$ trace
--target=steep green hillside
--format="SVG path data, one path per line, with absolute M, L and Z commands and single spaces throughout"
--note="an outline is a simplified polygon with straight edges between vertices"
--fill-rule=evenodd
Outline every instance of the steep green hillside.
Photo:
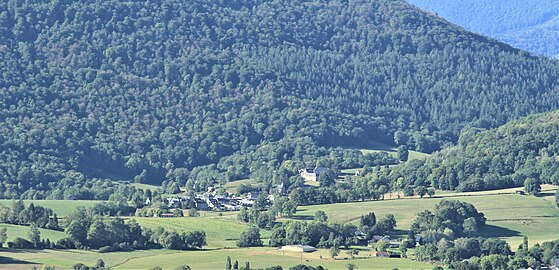
M 95 178 L 130 179 L 143 183 L 160 183 L 164 180 L 178 181 L 182 186 L 188 179 L 201 190 L 210 182 L 246 178 L 258 171 L 273 171 L 285 160 L 294 160 L 293 169 L 316 162 L 316 157 L 351 157 L 355 152 L 329 149 L 330 146 L 365 146 L 371 141 L 408 145 L 415 150 L 430 152 L 457 140 L 460 130 L 467 124 L 488 128 L 528 114 L 559 108 L 559 66 L 557 62 L 535 57 L 484 37 L 472 34 L 400 1 L 376 0 L 346 1 L 222 1 L 204 0 L 194 1 L 162 0 L 140 1 L 100 0 L 87 1 L 43 0 L 30 2 L 10 1 L 0 4 L 0 197 L 63 198 L 71 189 L 82 198 L 106 199 L 106 195 L 88 192 Z M 50 193 L 54 189 L 67 192 Z
M 432 0 L 407 0 L 411 3 L 423 9 L 436 13 L 440 16 L 469 30 L 490 36 L 519 48 L 538 54 L 553 57 L 559 57 L 559 45 L 557 41 L 559 36 L 559 2 L 555 0 L 527 1 L 519 0 L 480 0 L 470 1 L 450 0 L 446 1 Z
M 442 189 L 456 189 L 462 191 L 468 191 L 494 189 L 508 187 L 523 186 L 526 179 L 532 179 L 537 182 L 559 185 L 559 111 L 554 112 L 532 115 L 517 121 L 513 121 L 498 128 L 489 130 L 483 130 L 472 128 L 464 130 L 457 146 L 445 149 L 433 155 L 425 161 L 421 160 L 412 161 L 392 171 L 393 181 L 402 176 L 400 184 L 404 185 L 429 185 Z

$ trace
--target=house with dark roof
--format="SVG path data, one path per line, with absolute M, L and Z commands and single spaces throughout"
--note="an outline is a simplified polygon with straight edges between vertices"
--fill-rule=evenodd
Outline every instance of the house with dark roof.
M 246 197 L 247 200 L 256 200 L 257 198 L 261 193 L 260 191 L 252 191 L 248 193 Z
M 195 208 L 198 210 L 207 211 L 211 210 L 210 206 L 208 205 L 206 201 L 200 198 L 196 198 L 195 201 Z

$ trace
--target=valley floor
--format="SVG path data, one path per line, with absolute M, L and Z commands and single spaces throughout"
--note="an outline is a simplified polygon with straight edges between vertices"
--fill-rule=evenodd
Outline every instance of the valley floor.
M 130 252 L 100 253 L 78 250 L 51 250 L 37 251 L 21 250 L 14 252 L 9 252 L 10 259 L 2 258 L 9 253 L 0 251 L 0 269 L 29 269 L 34 266 L 40 267 L 41 264 L 54 265 L 59 269 L 66 269 L 70 268 L 79 261 L 88 265 L 94 265 L 99 258 L 103 259 L 107 266 L 116 269 L 148 269 L 154 266 L 160 266 L 164 269 L 173 269 L 186 263 L 194 269 L 221 269 L 225 267 L 226 257 L 230 256 L 233 261 L 239 261 L 239 265 L 244 266 L 245 261 L 250 261 L 251 267 L 258 268 L 280 265 L 287 269 L 295 264 L 320 265 L 328 269 L 346 269 L 349 262 L 355 265 L 360 269 L 390 269 L 394 268 L 409 269 L 431 269 L 432 265 L 407 259 L 389 258 L 371 258 L 371 252 L 364 251 L 353 259 L 349 259 L 343 252 L 336 260 L 330 258 L 327 250 L 322 250 L 312 253 L 283 252 L 275 248 L 264 247 L 260 248 L 226 249 L 195 251 L 182 251 L 160 250 L 138 251 Z
M 68 269 L 78 262 L 93 266 L 100 257 L 110 266 L 116 269 L 147 269 L 158 265 L 165 269 L 173 269 L 179 265 L 188 264 L 194 269 L 223 269 L 228 255 L 234 260 L 239 261 L 239 265 L 244 266 L 245 261 L 250 261 L 252 267 L 267 267 L 279 264 L 285 268 L 301 263 L 312 265 L 321 265 L 329 269 L 346 269 L 348 263 L 354 264 L 361 269 L 432 269 L 432 265 L 406 259 L 372 258 L 370 249 L 363 248 L 356 258 L 351 260 L 343 249 L 336 260 L 330 259 L 327 249 L 305 254 L 280 251 L 269 247 L 241 249 L 234 247 L 240 233 L 249 226 L 236 220 L 236 212 L 226 212 L 221 214 L 213 212 L 202 212 L 200 217 L 168 218 L 135 218 L 142 226 L 154 228 L 159 226 L 180 231 L 188 231 L 199 229 L 206 231 L 208 244 L 203 251 L 194 251 L 152 250 L 128 252 L 98 253 L 93 251 L 73 250 L 16 250 L 0 249 L 0 269 L 29 269 L 34 266 L 55 265 L 59 269 Z M 331 221 L 357 223 L 361 215 L 374 211 L 377 217 L 389 213 L 394 214 L 398 223 L 396 233 L 393 237 L 405 236 L 417 213 L 426 209 L 433 209 L 437 203 L 444 199 L 454 199 L 472 203 L 479 210 L 485 214 L 488 223 L 483 232 L 482 236 L 504 238 L 515 250 L 525 235 L 529 237 L 530 245 L 559 238 L 559 209 L 554 204 L 553 194 L 557 187 L 545 185 L 540 197 L 515 194 L 516 189 L 508 189 L 467 193 L 441 192 L 432 198 L 422 198 L 414 197 L 397 199 L 387 196 L 386 200 L 309 206 L 301 206 L 292 220 L 311 220 L 317 210 L 325 211 Z M 7 228 L 10 239 L 18 236 L 26 237 L 27 227 L 0 224 Z M 61 237 L 61 232 L 41 231 L 42 236 L 55 239 Z M 262 238 L 268 238 L 270 231 L 262 230 Z M 282 219 L 278 221 L 284 222 L 291 219 Z

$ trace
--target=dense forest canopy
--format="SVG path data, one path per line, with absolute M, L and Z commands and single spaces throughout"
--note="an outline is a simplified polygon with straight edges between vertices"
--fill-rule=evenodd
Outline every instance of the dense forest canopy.
M 457 146 L 444 149 L 424 161 L 420 160 L 414 161 L 401 166 L 392 171 L 392 180 L 402 177 L 399 182 L 402 186 L 411 185 L 429 185 L 442 189 L 456 189 L 462 191 L 471 191 L 523 186 L 526 181 L 532 181 L 541 184 L 546 183 L 559 185 L 559 111 L 533 115 L 508 123 L 498 128 L 489 130 L 473 129 L 465 129 L 460 138 Z
M 511 45 L 534 53 L 551 57 L 559 57 L 558 31 L 559 23 L 559 1 L 553 0 L 528 1 L 522 0 L 476 0 L 472 1 L 450 0 L 445 1 L 431 0 L 407 0 L 411 3 L 423 9 L 436 13 L 440 16 L 469 30 L 493 37 Z
M 428 152 L 456 142 L 464 125 L 489 128 L 528 114 L 559 108 L 558 62 L 535 57 L 506 45 L 466 31 L 400 1 L 376 0 L 346 1 L 178 1 L 174 0 L 140 1 L 97 0 L 87 1 L 52 0 L 34 1 L 10 0 L 0 3 L 0 185 L 1 197 L 17 197 L 28 190 L 27 198 L 57 197 L 47 192 L 61 185 L 87 187 L 94 185 L 94 178 L 134 179 L 139 182 L 160 183 L 164 180 L 183 181 L 212 163 L 210 171 L 227 172 L 231 178 L 245 177 L 260 168 L 251 165 L 238 170 L 246 158 L 271 167 L 296 157 L 333 155 L 330 147 L 375 141 L 382 141 Z

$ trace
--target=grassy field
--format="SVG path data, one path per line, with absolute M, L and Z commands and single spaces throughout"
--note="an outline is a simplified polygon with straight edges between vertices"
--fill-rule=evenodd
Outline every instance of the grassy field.
M 146 184 L 136 183 L 129 184 L 139 189 L 141 189 L 155 191 L 161 187 L 153 185 Z
M 53 209 L 54 212 L 60 217 L 64 216 L 71 212 L 79 206 L 90 207 L 102 201 L 75 200 L 23 200 L 26 205 L 32 202 L 37 206 L 40 206 Z M 6 206 L 8 207 L 12 205 L 12 200 L 0 200 L 0 205 Z
M 183 264 L 188 264 L 194 269 L 220 269 L 224 267 L 226 257 L 230 256 L 233 260 L 238 260 L 242 267 L 247 259 L 254 268 L 280 265 L 286 268 L 299 263 L 314 265 L 322 265 L 329 269 L 345 269 L 348 263 L 354 264 L 361 269 L 433 269 L 432 265 L 404 259 L 383 259 L 370 257 L 370 250 L 363 248 L 357 259 L 349 260 L 343 250 L 337 260 L 330 259 L 327 250 L 320 250 L 314 253 L 283 252 L 269 247 L 242 249 L 234 248 L 237 237 L 249 226 L 236 222 L 236 212 L 226 212 L 221 215 L 213 212 L 201 212 L 201 217 L 167 218 L 135 218 L 142 226 L 150 228 L 163 227 L 170 230 L 187 231 L 202 229 L 206 232 L 208 244 L 203 251 L 148 250 L 131 252 L 101 253 L 78 250 L 48 250 L 36 251 L 22 250 L 8 252 L 0 248 L 0 269 L 29 269 L 35 264 L 55 265 L 59 269 L 67 269 L 79 262 L 92 265 L 100 258 L 115 269 L 146 269 L 158 265 L 166 269 L 172 269 Z M 332 221 L 357 223 L 360 216 L 373 210 L 378 216 L 390 213 L 395 214 L 398 224 L 398 235 L 405 235 L 417 213 L 425 209 L 433 209 L 436 204 L 444 199 L 455 199 L 472 203 L 487 216 L 488 224 L 481 233 L 488 237 L 498 237 L 507 240 L 515 250 L 524 235 L 528 236 L 531 245 L 536 243 L 559 238 L 559 210 L 553 203 L 553 192 L 557 187 L 548 185 L 543 187 L 542 197 L 515 194 L 516 189 L 509 189 L 468 193 L 440 192 L 433 198 L 417 198 L 389 199 L 381 201 L 336 204 L 299 207 L 294 219 L 311 219 L 316 211 L 324 210 Z M 7 225 L 0 226 L 9 226 L 8 233 L 11 238 L 19 234 L 25 237 L 27 233 L 27 227 Z M 41 232 L 43 237 L 56 238 L 65 234 L 57 232 Z M 263 238 L 269 237 L 270 231 L 261 230 Z
M 477 209 L 485 214 L 488 224 L 483 231 L 484 236 L 501 238 L 509 242 L 514 250 L 521 243 L 524 235 L 528 236 L 531 244 L 559 238 L 559 209 L 552 204 L 553 191 L 557 187 L 545 186 L 541 197 L 514 194 L 515 189 L 466 193 L 446 193 L 438 195 L 434 198 L 410 198 L 390 200 L 308 206 L 299 207 L 294 219 L 311 219 L 316 211 L 321 210 L 325 211 L 331 220 L 336 221 L 357 223 L 361 215 L 373 211 L 378 217 L 389 213 L 394 214 L 397 220 L 400 235 L 405 235 L 417 213 L 425 209 L 434 209 L 435 205 L 443 199 L 454 199 L 469 202 L 475 205 Z
M 8 241 L 13 241 L 17 237 L 28 239 L 29 226 L 24 226 L 8 224 L 0 224 L 0 228 L 7 228 Z M 53 241 L 57 241 L 66 236 L 65 232 L 39 228 L 41 235 L 41 239 L 48 239 L 52 242 Z
M 115 269 L 148 269 L 154 266 L 160 266 L 164 269 L 173 269 L 180 265 L 187 264 L 194 269 L 224 269 L 226 257 L 230 256 L 233 261 L 238 260 L 240 266 L 244 266 L 246 261 L 250 261 L 251 268 L 262 268 L 280 264 L 286 269 L 291 266 L 302 263 L 309 265 L 321 265 L 328 269 L 345 269 L 348 263 L 354 264 L 361 269 L 391 269 L 395 267 L 402 269 L 432 269 L 432 265 L 405 259 L 371 258 L 369 252 L 363 251 L 357 258 L 350 260 L 343 251 L 336 260 L 329 258 L 327 250 L 322 250 L 312 253 L 282 252 L 274 248 L 260 248 L 230 249 L 191 251 L 156 250 L 125 252 L 105 253 L 101 254 L 89 251 L 75 250 L 66 251 L 62 250 L 24 251 L 10 253 L 12 262 L 20 262 L 20 264 L 7 264 L 10 260 L 0 258 L 0 269 L 29 269 L 34 265 L 30 263 L 53 265 L 60 269 L 67 269 L 72 267 L 75 263 L 80 262 L 93 266 L 99 258 L 103 259 L 108 267 Z M 0 256 L 5 256 L 6 252 L 0 251 Z M 29 264 L 21 264 L 21 262 L 26 262 Z
M 245 262 L 249 261 L 252 268 L 262 268 L 276 265 L 280 265 L 286 269 L 296 264 L 321 265 L 328 269 L 346 269 L 346 265 L 349 263 L 355 264 L 359 269 L 391 269 L 396 267 L 403 269 L 419 269 L 423 268 L 430 269 L 434 266 L 429 264 L 417 262 L 406 259 L 391 259 L 373 258 L 369 256 L 371 252 L 364 252 L 354 259 L 345 258 L 344 254 L 335 260 L 331 259 L 328 254 L 328 250 L 322 250 L 312 253 L 284 252 L 274 248 L 252 248 L 248 249 L 226 249 L 214 251 L 180 252 L 158 256 L 155 262 L 155 258 L 147 257 L 132 259 L 121 265 L 116 266 L 115 269 L 139 269 L 146 266 L 153 265 L 158 265 L 165 269 L 170 269 L 181 264 L 188 264 L 194 269 L 223 269 L 228 255 L 233 261 L 238 260 L 240 266 L 244 266 Z
M 260 186 L 260 182 L 259 184 L 255 179 L 244 179 L 242 180 L 238 180 L 226 183 L 222 186 L 227 190 L 227 192 L 235 194 L 237 193 L 237 188 L 242 184 L 257 186 Z
M 98 259 L 103 259 L 107 266 L 111 266 L 123 263 L 132 258 L 156 256 L 177 252 L 169 250 L 151 250 L 128 252 L 99 253 L 91 251 L 81 250 L 17 250 L 14 252 L 0 249 L 0 269 L 30 269 L 34 266 L 41 268 L 41 265 L 52 265 L 59 269 L 72 269 L 72 266 L 77 263 L 83 263 L 90 266 L 95 265 Z M 138 269 L 147 269 L 150 267 L 141 267 Z
M 389 145 L 378 142 L 375 142 L 370 144 L 367 148 L 351 148 L 358 150 L 364 154 L 370 153 L 381 152 L 386 152 L 393 157 L 397 157 L 398 156 L 397 152 L 397 148 Z M 409 150 L 408 160 L 423 159 L 429 156 L 430 154 Z M 353 175 L 358 170 L 363 168 L 348 168 L 340 171 L 344 174 L 349 175 Z M 390 167 L 397 166 L 398 164 L 394 165 L 390 165 Z
M 162 227 L 168 230 L 175 230 L 179 232 L 184 232 L 196 230 L 205 230 L 208 244 L 207 248 L 215 248 L 234 247 L 239 235 L 249 227 L 247 224 L 240 223 L 236 221 L 236 215 L 234 216 L 220 217 L 216 216 L 206 217 L 207 218 L 199 217 L 167 218 L 134 218 L 141 226 L 148 228 L 152 228 Z M 262 237 L 265 238 L 269 236 L 269 232 L 265 230 L 261 230 Z
M 376 152 L 388 152 L 391 156 L 396 157 L 397 157 L 397 147 L 396 147 L 379 142 L 373 142 L 368 145 L 367 148 L 353 148 L 359 150 L 364 154 Z M 418 159 L 422 159 L 429 156 L 429 154 L 415 151 L 413 150 L 409 150 L 409 154 L 408 158 L 409 160 Z

